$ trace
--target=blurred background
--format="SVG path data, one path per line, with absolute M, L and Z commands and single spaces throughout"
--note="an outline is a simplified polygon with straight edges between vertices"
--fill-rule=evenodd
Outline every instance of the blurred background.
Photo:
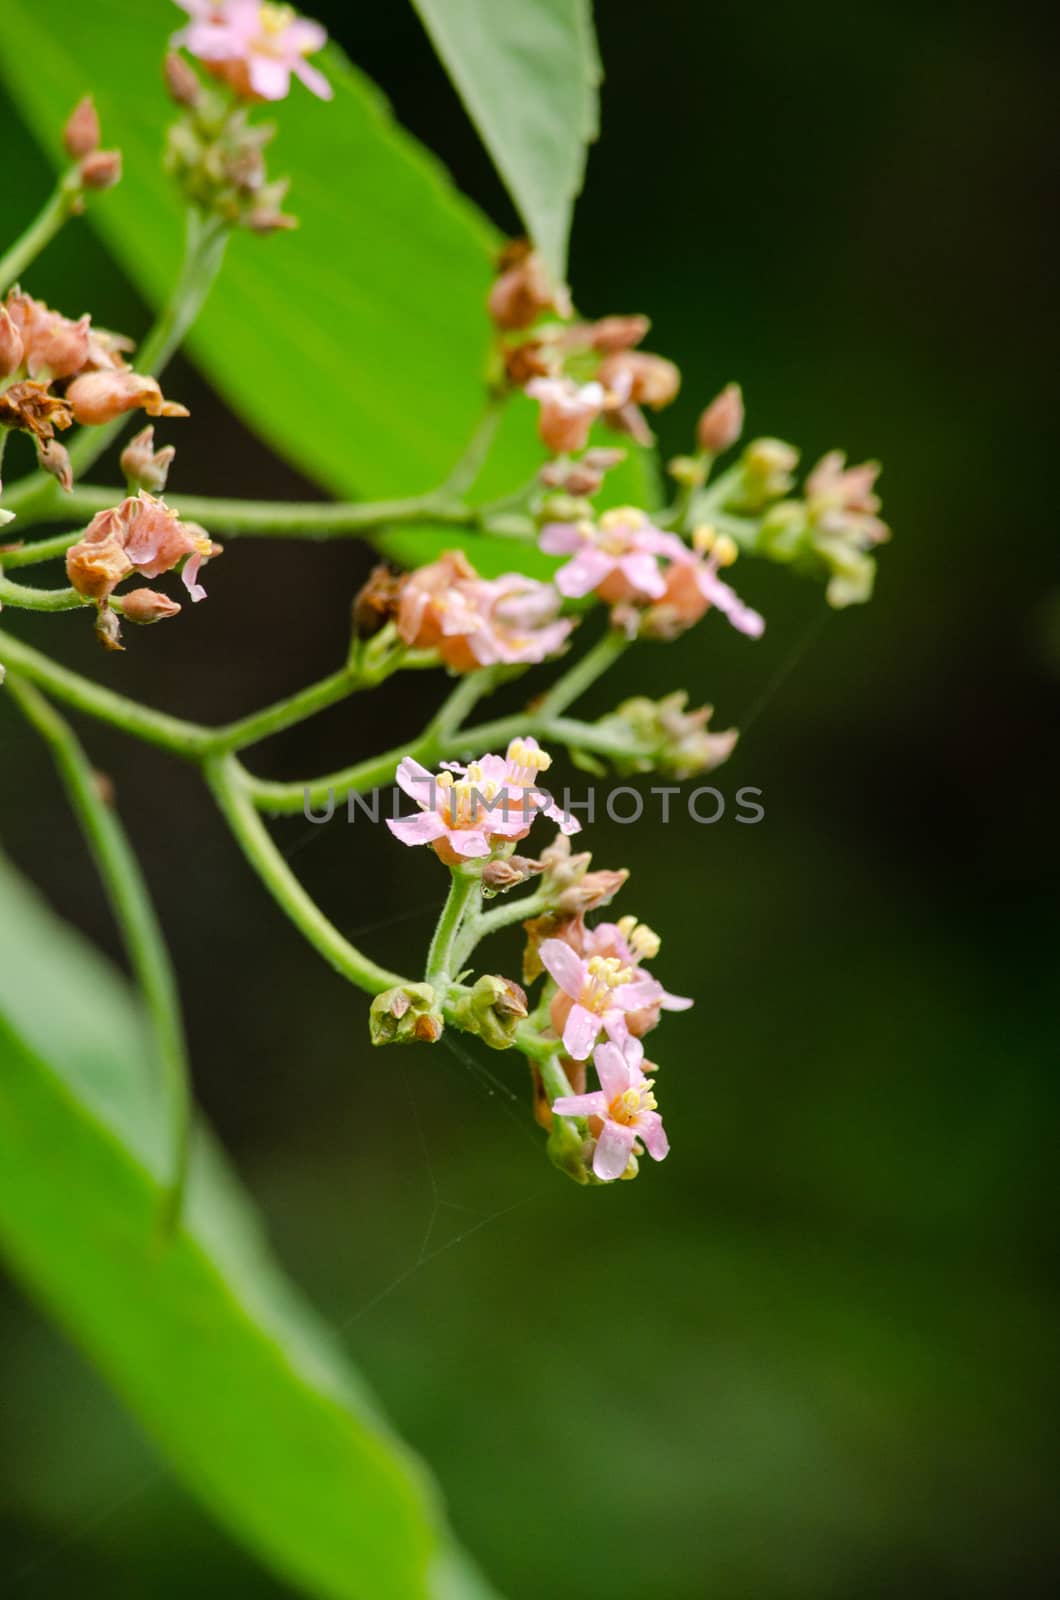
M 867 0 L 862 6 L 609 1 L 596 9 L 606 71 L 603 130 L 575 227 L 571 282 L 585 312 L 649 311 L 652 347 L 682 363 L 685 391 L 660 423 L 664 451 L 685 449 L 697 411 L 729 378 L 744 382 L 750 431 L 884 459 L 884 513 L 894 529 L 871 607 L 831 616 L 818 589 L 762 564 L 740 568 L 739 589 L 770 621 L 757 646 L 709 620 L 674 647 L 639 650 L 585 702 L 600 713 L 628 694 L 684 687 L 748 733 L 718 786 L 763 788 L 763 824 L 595 826 L 595 862 L 633 870 L 623 904 L 663 932 L 658 972 L 698 1006 L 656 1035 L 673 1156 L 632 1184 L 582 1192 L 548 1167 L 517 1058 L 464 1047 L 370 1054 L 362 998 L 340 984 L 265 901 L 190 771 L 95 727 L 85 730 L 143 856 L 183 981 L 199 1098 L 264 1210 L 280 1257 L 344 1336 L 396 1423 L 438 1471 L 457 1529 L 509 1600 L 797 1600 L 1046 1595 L 1060 1578 L 1052 1466 L 1058 1313 L 1052 1264 L 1057 1042 L 1055 720 L 1060 631 L 1055 529 L 1044 490 L 1042 345 L 1051 310 L 1045 232 L 1051 86 L 1028 8 Z M 206 1520 L 88 1368 L 13 1287 L 0 1287 L 0 1595 L 266 1599 L 286 1592 Z M 207 721 L 234 716 L 333 668 L 346 646 L 346 604 L 373 560 L 362 544 L 238 547 L 212 573 L 210 602 L 122 658 L 123 688 Z M 387 964 L 412 965 L 445 890 L 440 867 L 361 830 L 289 819 L 277 835 L 336 922 Z M 501 226 L 514 226 L 501 189 L 409 7 L 311 7 Z M 0 702 L 0 837 L 63 912 L 113 954 L 117 943 L 45 757 Z M 312 494 L 254 442 L 186 367 L 166 387 L 193 406 L 180 438 L 183 485 L 211 493 Z M 295 778 L 385 747 L 422 722 L 422 678 L 327 714 L 259 751 L 259 772 Z M 35 273 L 34 292 L 135 333 L 148 312 L 82 229 L 68 231 Z M 4 226 L 16 231 L 49 181 L 43 159 L 4 108 Z M 5 618 L 87 671 L 101 666 L 88 627 Z

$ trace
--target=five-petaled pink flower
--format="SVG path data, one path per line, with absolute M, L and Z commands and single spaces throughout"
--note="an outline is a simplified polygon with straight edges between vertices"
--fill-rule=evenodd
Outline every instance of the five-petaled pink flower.
M 332 97 L 333 89 L 323 74 L 304 59 L 324 47 L 328 35 L 321 24 L 298 16 L 291 6 L 264 0 L 175 0 L 192 20 L 171 39 L 174 46 L 183 46 L 243 98 L 276 101 L 288 95 L 292 72 L 317 96 L 326 100 Z
M 453 866 L 461 861 L 489 857 L 496 841 L 513 841 L 526 837 L 537 814 L 546 815 L 559 822 L 565 832 L 576 832 L 581 824 L 558 808 L 549 793 L 537 786 L 536 777 L 551 764 L 551 757 L 532 739 L 513 739 L 504 758 L 489 753 L 469 765 L 445 764 L 440 774 L 433 774 L 410 756 L 400 762 L 396 776 L 397 785 L 420 806 L 419 815 L 387 820 L 388 827 L 400 841 L 409 845 L 430 844 L 442 860 Z
M 671 536 L 671 562 L 666 572 L 664 593 L 648 615 L 648 629 L 666 638 L 693 625 L 712 607 L 726 617 L 732 626 L 749 637 L 760 638 L 765 628 L 765 620 L 759 613 L 744 603 L 734 589 L 718 575 L 725 543 L 712 540 L 712 530 L 705 530 L 712 541 L 691 549 L 675 536 Z
M 583 932 L 581 953 L 587 958 L 598 957 L 616 959 L 638 978 L 647 976 L 642 969 L 642 963 L 655 958 L 661 946 L 661 939 L 650 927 L 628 914 L 615 923 L 603 922 Z M 662 1011 L 678 1012 L 690 1009 L 694 1003 L 693 999 L 669 993 L 660 983 L 656 983 L 657 995 L 649 1005 L 627 1013 L 625 1020 L 630 1033 L 640 1038 L 656 1026 Z
M 672 556 L 678 540 L 654 526 L 644 512 L 630 506 L 607 511 L 596 521 L 545 524 L 540 539 L 540 548 L 546 553 L 573 557 L 555 573 L 555 585 L 565 597 L 577 598 L 594 592 L 602 599 L 611 603 L 635 600 L 658 600 L 665 594 L 666 584 L 659 562 L 660 556 Z
M 565 942 L 559 938 L 544 940 L 538 952 L 541 963 L 559 987 L 550 1007 L 552 1027 L 561 1035 L 566 1053 L 575 1061 L 587 1060 L 602 1031 L 613 1041 L 627 1046 L 637 1061 L 643 1053 L 629 1026 L 629 1015 L 661 1006 L 663 992 L 660 984 L 617 956 L 580 956 Z
M 562 1116 L 581 1116 L 599 1119 L 602 1125 L 597 1136 L 592 1169 L 600 1180 L 607 1182 L 621 1178 L 626 1171 L 637 1140 L 641 1140 L 652 1160 L 661 1161 L 668 1154 L 669 1144 L 653 1091 L 653 1081 L 644 1074 L 637 1053 L 611 1042 L 598 1045 L 592 1058 L 602 1087 L 594 1092 L 557 1098 L 552 1105 L 553 1112 Z

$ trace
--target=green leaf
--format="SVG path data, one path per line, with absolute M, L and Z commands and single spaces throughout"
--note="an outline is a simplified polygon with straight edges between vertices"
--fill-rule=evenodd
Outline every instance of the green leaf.
M 573 204 L 583 185 L 588 143 L 598 135 L 598 88 L 601 74 L 589 0 L 523 0 L 507 4 L 492 0 L 412 0 L 429 33 L 533 239 L 557 281 L 564 281 Z
M 280 454 L 337 496 L 374 498 L 421 493 L 444 479 L 482 413 L 490 334 L 484 308 L 498 236 L 471 204 L 458 194 L 437 162 L 392 121 L 380 93 L 332 47 L 324 62 L 337 94 L 324 105 L 298 86 L 274 112 L 281 129 L 269 151 L 271 171 L 293 177 L 290 205 L 302 222 L 297 231 L 264 239 L 240 232 L 231 242 L 222 275 L 189 339 L 190 354 L 231 407 Z M 95 198 L 88 214 L 115 255 L 152 304 L 164 302 L 178 269 L 183 230 L 179 199 L 160 168 L 165 127 L 175 113 L 160 87 L 160 62 L 166 39 L 165 9 L 128 0 L 5 1 L 0 71 L 19 107 L 58 165 L 62 122 L 82 93 L 94 93 L 106 142 L 123 148 L 124 176 L 118 188 Z M 530 477 L 545 457 L 534 435 L 534 407 L 520 397 L 509 409 L 481 487 L 486 498 L 507 493 Z M 510 541 L 475 539 L 471 553 L 482 570 L 552 571 L 555 563 Z M 453 542 L 453 533 L 419 530 L 390 537 L 387 551 L 406 561 L 423 561 Z M 639 462 L 631 461 L 607 486 L 617 500 L 636 500 L 644 488 Z M 179 455 L 170 498 L 195 489 L 194 463 Z M 180 442 L 179 424 L 166 436 Z
M 425 1467 L 393 1435 L 335 1341 L 270 1259 L 253 1209 L 212 1145 L 203 1138 L 196 1150 L 183 1225 L 171 1245 L 161 1244 L 156 1229 L 165 1162 L 164 1119 L 150 1071 L 145 1022 L 126 984 L 0 860 L 0 1249 L 15 1272 L 107 1376 L 177 1471 L 219 1519 L 290 1583 L 327 1600 L 487 1600 L 491 1592 L 450 1546 Z

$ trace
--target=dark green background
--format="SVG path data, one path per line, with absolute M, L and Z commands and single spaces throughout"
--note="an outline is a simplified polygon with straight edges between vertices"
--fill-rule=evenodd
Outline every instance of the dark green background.
M 586 311 L 650 311 L 654 346 L 682 363 L 686 388 L 661 429 L 666 450 L 684 448 L 698 407 L 728 378 L 744 381 L 751 430 L 883 458 L 886 513 L 895 530 L 871 608 L 826 617 L 820 591 L 748 563 L 739 587 L 770 619 L 757 646 L 710 620 L 675 647 L 640 650 L 592 696 L 601 712 L 627 692 L 685 686 L 749 733 L 719 784 L 764 788 L 763 825 L 595 827 L 596 861 L 633 869 L 626 903 L 664 933 L 660 973 L 699 1004 L 655 1036 L 674 1155 L 631 1186 L 583 1193 L 549 1169 L 525 1104 L 520 1060 L 462 1048 L 369 1054 L 363 1001 L 333 978 L 264 901 L 190 773 L 103 730 L 88 730 L 144 857 L 183 978 L 200 1097 L 265 1209 L 281 1257 L 337 1323 L 398 1424 L 439 1471 L 458 1529 L 510 1600 L 799 1600 L 1044 1595 L 1058 1577 L 1051 1459 L 1057 1312 L 1051 1266 L 1056 1055 L 1056 541 L 1042 417 L 1050 305 L 1043 218 L 1051 167 L 1046 60 L 1027 8 L 950 5 L 601 4 L 605 132 L 576 221 L 571 281 Z M 274 1596 L 282 1592 L 210 1524 L 155 1460 L 96 1379 L 13 1290 L 0 1299 L 0 1596 Z M 211 574 L 211 601 L 163 632 L 138 635 L 119 667 L 122 686 L 187 715 L 220 720 L 330 670 L 344 649 L 345 601 L 370 563 L 366 549 L 237 546 Z M 297 818 L 281 829 L 309 886 L 384 962 L 412 965 L 444 886 L 436 863 L 356 828 L 309 829 Z M 499 187 L 409 10 L 316 7 L 468 191 L 510 225 Z M 112 950 L 115 940 L 44 757 L 0 703 L 2 841 L 72 919 Z M 325 716 L 265 749 L 260 770 L 287 777 L 334 766 L 414 731 L 436 691 L 419 679 Z M 195 404 L 179 441 L 178 486 L 222 493 L 304 493 L 181 368 L 168 387 Z M 71 311 L 140 332 L 147 313 L 78 227 L 48 254 L 28 286 Z M 29 217 L 48 178 L 2 105 L 4 228 Z M 114 676 L 77 619 L 4 619 L 74 663 Z

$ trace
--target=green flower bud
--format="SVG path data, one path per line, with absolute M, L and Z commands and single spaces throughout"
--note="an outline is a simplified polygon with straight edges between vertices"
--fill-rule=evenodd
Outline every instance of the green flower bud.
M 369 1024 L 371 1041 L 375 1045 L 420 1042 L 434 1043 L 440 1038 L 444 1028 L 443 1019 L 437 1007 L 437 999 L 434 989 L 426 983 L 411 983 L 386 990 L 371 1002 Z
M 472 987 L 461 992 L 451 1008 L 451 1020 L 465 1031 L 476 1034 L 492 1049 L 506 1049 L 515 1045 L 518 1024 L 527 1017 L 529 1009 L 525 992 L 518 984 L 497 975 L 483 975 Z

